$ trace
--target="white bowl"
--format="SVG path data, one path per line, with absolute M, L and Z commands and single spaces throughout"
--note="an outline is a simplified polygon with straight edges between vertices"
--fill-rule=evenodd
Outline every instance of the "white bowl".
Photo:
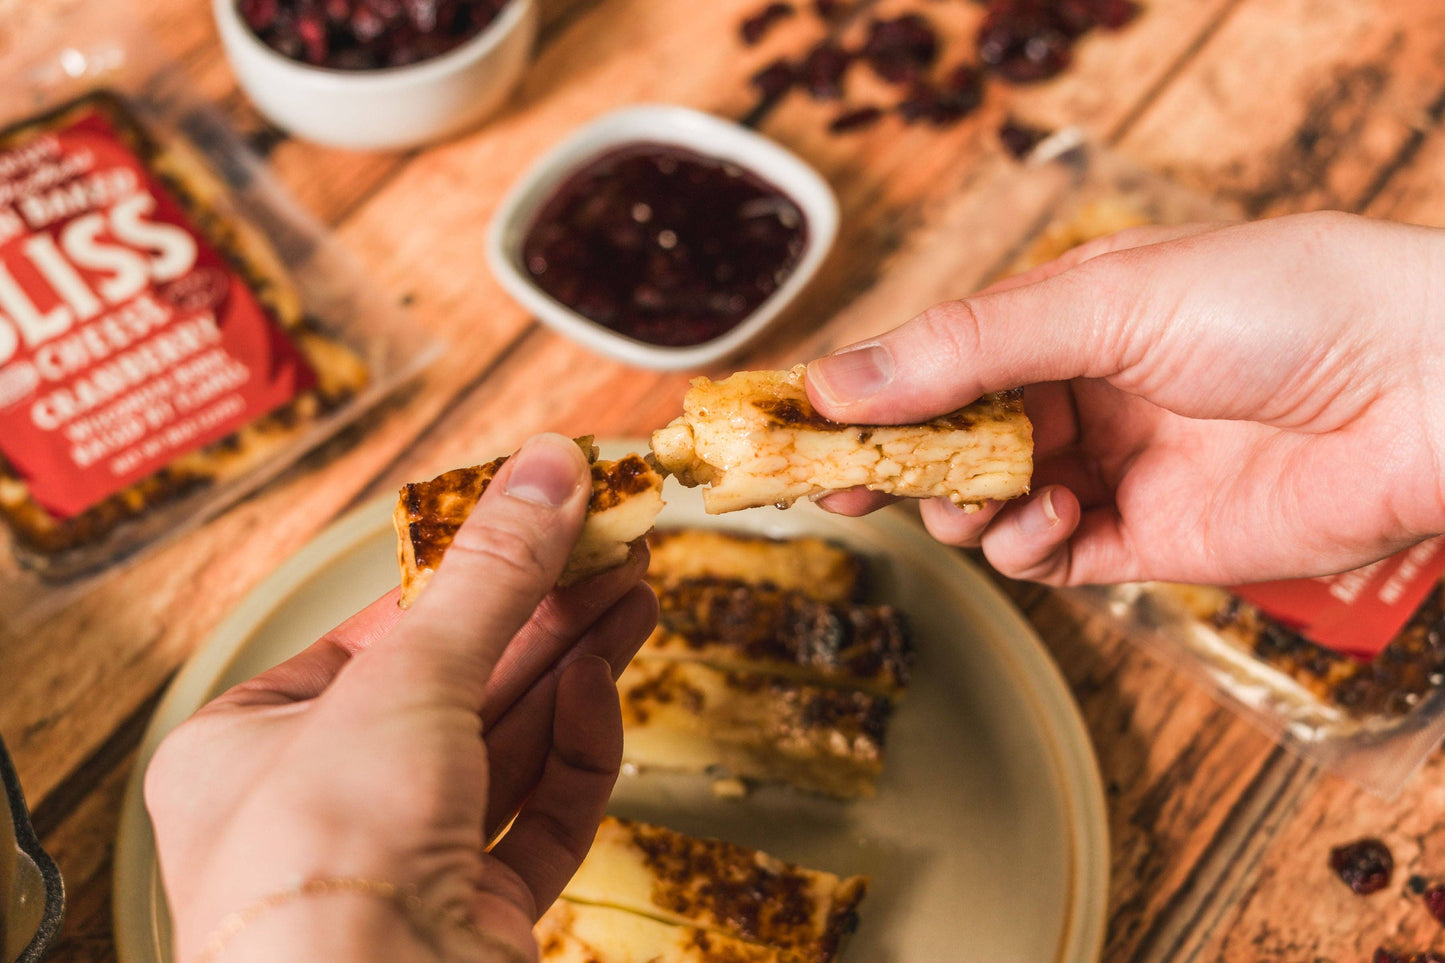
M 610 112 L 582 128 L 538 160 L 504 198 L 489 228 L 486 247 L 488 264 L 500 283 L 520 304 L 557 331 L 598 352 L 640 367 L 664 371 L 703 367 L 735 353 L 757 338 L 817 272 L 836 236 L 839 217 L 838 203 L 830 187 L 810 165 L 770 140 L 735 123 L 680 106 L 641 105 Z M 537 286 L 522 264 L 522 246 L 539 208 L 568 176 L 611 149 L 636 141 L 675 145 L 737 164 L 773 184 L 800 206 L 807 226 L 805 246 L 793 270 L 781 285 L 737 325 L 711 341 L 685 347 L 661 346 L 633 339 L 600 325 L 551 297 Z
M 212 0 L 221 40 L 240 84 L 262 113 L 280 126 L 305 139 L 332 146 L 353 149 L 402 149 L 449 137 L 478 124 L 502 104 L 525 72 L 536 36 L 538 15 L 536 0 L 510 0 L 491 24 L 457 47 L 441 55 L 406 66 L 366 70 L 342 70 L 312 66 L 284 56 L 262 42 L 240 16 L 234 0 Z

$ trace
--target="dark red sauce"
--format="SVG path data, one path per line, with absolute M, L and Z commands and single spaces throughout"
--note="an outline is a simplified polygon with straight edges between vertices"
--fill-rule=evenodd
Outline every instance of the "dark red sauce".
M 508 0 L 237 0 L 237 11 L 254 33 L 268 46 L 287 57 L 314 66 L 348 70 L 373 69 L 408 65 L 446 53 L 478 34 L 495 19 Z
M 671 145 L 639 142 L 596 157 L 566 179 L 541 208 L 523 243 L 523 264 L 541 290 L 594 322 L 637 340 L 663 346 L 686 346 L 708 342 L 732 329 L 769 297 L 795 268 L 807 241 L 807 226 L 800 207 L 776 187 L 736 165 Z

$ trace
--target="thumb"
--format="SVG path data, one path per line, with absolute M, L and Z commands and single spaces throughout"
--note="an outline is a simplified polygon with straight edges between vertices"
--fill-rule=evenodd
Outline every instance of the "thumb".
M 936 305 L 901 326 L 871 340 L 850 345 L 809 364 L 806 382 L 810 399 L 821 414 L 833 420 L 865 424 L 895 424 L 923 421 L 960 408 L 986 393 L 1043 382 L 1115 376 L 1131 364 L 1130 346 L 1149 312 L 1140 310 L 1147 284 L 1142 279 L 1140 248 L 1107 253 L 1035 282 Z
M 480 711 L 487 682 L 500 655 L 554 585 L 581 530 L 591 490 L 585 457 L 574 442 L 560 435 L 538 435 L 530 440 L 502 466 L 453 540 L 427 589 L 391 634 L 355 660 L 390 682 L 385 687 L 436 699 L 438 693 L 449 693 L 444 700 Z

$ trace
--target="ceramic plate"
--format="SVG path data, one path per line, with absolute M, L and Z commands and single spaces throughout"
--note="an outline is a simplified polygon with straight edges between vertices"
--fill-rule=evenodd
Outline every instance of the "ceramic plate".
M 1109 854 L 1102 789 L 1088 738 L 1065 684 L 1028 624 L 992 584 L 960 555 L 933 542 L 904 509 L 891 509 L 863 519 L 842 519 L 803 503 L 786 512 L 764 509 L 715 518 L 703 514 L 698 492 L 670 486 L 659 526 L 704 525 L 781 536 L 812 534 L 838 541 L 870 557 L 876 598 L 898 604 L 913 620 L 918 654 L 915 682 L 891 723 L 885 768 L 875 799 L 844 804 L 767 787 L 738 802 L 715 799 L 702 779 L 651 774 L 623 778 L 614 797 L 613 812 L 761 848 L 804 865 L 873 878 L 860 926 L 843 959 L 873 963 L 938 963 L 942 961 L 1093 963 L 1103 939 Z M 144 766 L 160 740 L 209 698 L 291 655 L 397 583 L 390 498 L 363 507 L 335 523 L 248 595 L 178 675 L 150 724 L 123 808 L 115 869 L 115 927 L 121 963 L 165 963 L 169 938 L 150 828 L 139 791 Z

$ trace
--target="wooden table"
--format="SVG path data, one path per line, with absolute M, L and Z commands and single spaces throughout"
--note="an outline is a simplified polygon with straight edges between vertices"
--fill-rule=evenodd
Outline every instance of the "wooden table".
M 1048 212 L 1028 173 L 999 151 L 994 130 L 1009 112 L 1040 125 L 1078 124 L 1126 156 L 1260 216 L 1329 206 L 1425 223 L 1445 224 L 1445 6 L 1438 0 L 1145 0 L 1146 14 L 1122 33 L 1091 35 L 1064 79 L 1027 89 L 992 86 L 983 111 L 952 129 L 901 128 L 894 120 L 841 137 L 825 132 L 835 110 L 796 96 L 760 110 L 745 79 L 774 56 L 804 51 L 823 30 L 811 15 L 784 22 L 755 50 L 737 42 L 737 26 L 762 0 L 550 0 L 537 61 L 514 104 L 480 132 L 434 149 L 401 155 L 340 153 L 303 144 L 260 122 L 235 88 L 211 25 L 208 0 L 174 0 L 142 14 L 200 92 L 230 114 L 305 205 L 335 229 L 414 324 L 442 335 L 452 346 L 416 392 L 207 526 L 153 554 L 33 635 L 0 634 L 0 726 L 34 806 L 36 825 L 67 878 L 70 911 L 56 960 L 111 961 L 110 878 L 116 814 L 140 734 L 171 675 L 244 592 L 341 512 L 408 479 L 508 448 L 533 429 L 619 434 L 647 432 L 677 411 L 685 377 L 644 374 L 595 357 L 550 333 L 504 295 L 482 265 L 482 234 L 499 195 L 534 157 L 578 124 L 614 106 L 642 100 L 676 101 L 749 122 L 814 163 L 838 190 L 844 215 L 836 252 L 779 333 L 745 361 L 763 366 L 805 359 L 846 340 L 896 324 L 933 301 L 966 293 L 1003 265 Z M 1394 802 L 1382 802 L 1289 757 L 1186 680 L 1044 589 L 1009 586 L 1066 673 L 1089 724 L 1107 788 L 1113 846 L 1106 961 L 1275 960 L 1365 961 L 1380 942 L 1420 949 L 1445 945 L 1440 926 L 1398 889 L 1359 899 L 1326 870 L 1328 847 L 1364 834 L 1381 834 L 1395 849 L 1398 884 L 1415 871 L 1445 878 L 1445 761 L 1437 753 Z M 977 5 L 949 0 L 918 5 L 950 35 L 949 57 L 970 59 Z M 80 0 L 0 0 L 0 44 L 18 43 L 47 12 Z M 876 13 L 903 10 L 902 0 L 863 0 Z

